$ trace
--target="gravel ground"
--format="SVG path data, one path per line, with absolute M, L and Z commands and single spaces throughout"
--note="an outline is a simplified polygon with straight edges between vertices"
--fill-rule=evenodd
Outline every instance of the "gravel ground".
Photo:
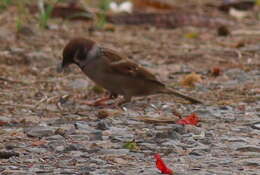
M 17 34 L 15 23 L 15 7 L 0 14 L 1 19 L 0 38 L 0 149 L 0 174 L 7 175 L 25 175 L 36 174 L 49 175 L 53 174 L 110 175 L 155 175 L 160 174 L 155 165 L 154 154 L 159 153 L 171 169 L 178 175 L 260 175 L 260 51 L 259 47 L 260 35 L 256 32 L 259 28 L 258 20 L 251 16 L 230 28 L 231 35 L 224 37 L 216 35 L 216 29 L 206 28 L 185 27 L 173 29 L 158 29 L 151 26 L 110 26 L 110 30 L 95 30 L 89 34 L 90 23 L 81 22 L 56 20 L 50 21 L 49 29 L 41 29 L 34 23 L 23 26 L 28 32 Z M 63 74 L 56 73 L 56 67 L 60 63 L 62 50 L 68 39 L 78 36 L 94 39 L 101 45 L 115 49 L 154 72 L 158 78 L 169 86 L 205 101 L 204 105 L 194 105 L 177 98 L 165 95 L 157 95 L 146 98 L 137 98 L 131 103 L 121 108 L 103 107 L 94 107 L 83 104 L 84 101 L 95 99 L 104 95 L 104 91 L 84 76 L 76 66 L 72 66 L 70 71 Z M 173 122 L 178 119 L 173 113 L 174 109 L 185 115 L 196 113 L 200 119 L 198 126 L 186 125 L 178 125 Z M 193 86 L 187 87 L 181 83 L 190 72 L 196 72 L 202 79 Z M 216 76 L 212 75 L 217 68 L 221 72 Z M 194 38 L 186 37 L 193 33 L 199 36 Z M 169 122 L 157 121 L 168 118 Z

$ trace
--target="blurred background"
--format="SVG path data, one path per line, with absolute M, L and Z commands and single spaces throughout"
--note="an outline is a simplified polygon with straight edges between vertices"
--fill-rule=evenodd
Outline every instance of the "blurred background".
M 260 0 L 111 0 L 0 0 L 0 174 L 39 174 L 130 174 L 157 175 L 153 155 L 161 152 L 164 159 L 168 157 L 167 164 L 178 174 L 259 174 L 259 152 L 260 52 Z M 87 100 L 93 100 L 106 94 L 105 90 L 93 83 L 73 64 L 70 70 L 62 74 L 55 71 L 62 59 L 62 51 L 67 42 L 74 37 L 89 38 L 96 41 L 99 45 L 113 49 L 155 73 L 158 79 L 170 87 L 208 103 L 208 105 L 192 105 L 181 99 L 166 95 L 159 95 L 138 99 L 124 109 L 106 107 L 102 109 L 81 103 Z M 199 126 L 185 126 L 174 124 L 177 118 L 174 114 L 174 108 L 185 116 L 194 113 L 200 118 Z

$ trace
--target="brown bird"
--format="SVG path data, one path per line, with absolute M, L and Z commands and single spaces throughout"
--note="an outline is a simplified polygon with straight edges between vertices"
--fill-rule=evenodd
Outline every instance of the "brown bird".
M 62 69 L 66 67 L 71 64 L 75 64 L 79 66 L 84 73 L 92 80 L 97 84 L 101 86 L 110 92 L 111 96 L 123 95 L 124 99 L 120 104 L 130 102 L 132 97 L 137 96 L 146 96 L 159 93 L 166 94 L 171 94 L 176 96 L 181 97 L 193 103 L 202 103 L 201 101 L 185 95 L 173 90 L 168 88 L 155 77 L 151 72 L 137 64 L 133 62 L 124 56 L 113 50 L 106 48 L 100 46 L 93 41 L 89 39 L 79 38 L 75 38 L 70 41 L 65 47 L 63 51 L 63 60 L 61 66 Z

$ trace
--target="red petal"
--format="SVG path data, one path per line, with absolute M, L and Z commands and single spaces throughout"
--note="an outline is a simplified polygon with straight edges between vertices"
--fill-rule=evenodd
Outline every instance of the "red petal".
M 191 115 L 184 117 L 186 118 L 181 119 L 176 122 L 177 124 L 192 125 L 197 125 L 198 121 L 199 121 L 199 117 L 195 114 L 191 114 Z
M 155 154 L 154 157 L 156 160 L 156 167 L 160 170 L 162 174 L 173 174 L 173 171 L 167 167 L 163 160 L 161 158 L 159 154 Z
M 161 158 L 160 154 L 155 154 L 154 157 L 156 159 L 160 159 Z

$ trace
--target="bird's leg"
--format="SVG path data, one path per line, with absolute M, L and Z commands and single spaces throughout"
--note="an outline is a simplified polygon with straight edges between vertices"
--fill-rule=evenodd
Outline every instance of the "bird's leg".
M 118 96 L 118 94 L 114 93 L 111 92 L 109 96 L 110 99 L 116 99 Z
M 114 93 L 110 93 L 109 96 L 106 96 L 98 99 L 94 101 L 85 101 L 84 104 L 86 104 L 90 106 L 106 106 L 109 104 L 105 103 L 105 102 L 109 100 L 117 98 L 118 95 Z
M 120 106 L 131 101 L 131 96 L 125 95 L 124 96 L 123 95 L 124 99 L 120 101 L 115 105 Z

